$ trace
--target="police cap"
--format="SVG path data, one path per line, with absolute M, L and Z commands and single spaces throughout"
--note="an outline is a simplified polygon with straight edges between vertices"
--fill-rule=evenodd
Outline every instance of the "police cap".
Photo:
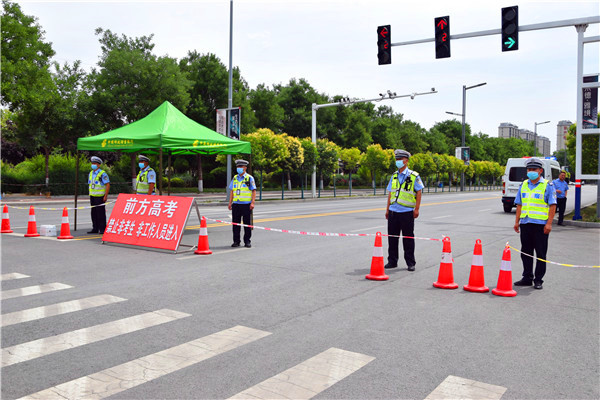
M 102 164 L 103 160 L 96 156 L 92 156 L 90 160 L 91 160 L 92 163 L 95 163 Z
M 526 168 L 543 168 L 543 164 L 542 164 L 541 160 L 540 160 L 536 158 L 530 158 L 526 163 Z
M 405 157 L 406 158 L 410 158 L 411 154 L 408 151 L 400 149 L 398 149 L 394 151 L 395 158 L 397 159 Z
M 249 162 L 245 160 L 241 159 L 237 159 L 239 160 L 235 160 L 236 167 L 237 166 L 248 166 Z
M 139 161 L 144 162 L 144 161 L 149 163 L 150 161 L 151 160 L 147 157 L 143 155 L 139 155 L 138 158 Z

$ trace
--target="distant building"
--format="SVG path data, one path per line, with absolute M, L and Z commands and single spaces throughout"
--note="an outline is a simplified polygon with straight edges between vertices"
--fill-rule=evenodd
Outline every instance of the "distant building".
M 567 145 L 566 138 L 567 140 L 568 129 L 572 124 L 572 122 L 567 120 L 562 120 L 564 121 L 559 121 L 557 125 L 557 151 L 566 149 Z
M 527 129 L 519 129 L 516 125 L 509 123 L 501 123 L 498 128 L 498 137 L 503 138 L 517 138 L 531 142 L 535 141 L 535 133 Z M 546 157 L 551 155 L 550 140 L 546 137 L 537 135 L 537 144 L 536 142 L 537 152 L 538 156 L 542 156 Z

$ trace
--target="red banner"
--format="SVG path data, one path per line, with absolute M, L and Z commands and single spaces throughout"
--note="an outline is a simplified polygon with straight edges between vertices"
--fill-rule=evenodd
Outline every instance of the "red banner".
M 102 238 L 103 241 L 177 251 L 194 198 L 129 194 L 119 194 L 118 198 L 112 211 L 105 231 Z

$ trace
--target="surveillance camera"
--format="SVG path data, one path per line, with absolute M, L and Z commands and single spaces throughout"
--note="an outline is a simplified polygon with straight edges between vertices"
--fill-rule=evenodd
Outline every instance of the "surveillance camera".
M 379 93 L 379 96 L 384 97 L 385 95 L 381 93 Z
M 395 92 L 392 94 L 395 96 L 398 94 Z
M 412 101 L 413 99 L 414 101 L 415 96 L 413 93 L 410 97 Z
M 434 86 L 433 88 L 432 86 L 431 91 L 434 92 L 435 90 Z
M 390 95 L 391 97 L 392 94 L 393 93 L 389 90 L 387 90 L 388 95 Z

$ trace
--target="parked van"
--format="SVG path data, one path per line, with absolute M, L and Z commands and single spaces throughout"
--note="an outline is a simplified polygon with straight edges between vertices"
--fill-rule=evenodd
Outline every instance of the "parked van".
M 527 179 L 527 170 L 525 164 L 531 157 L 524 157 L 522 158 L 509 158 L 507 162 L 505 172 L 502 178 L 503 189 L 502 190 L 502 202 L 505 213 L 511 212 L 513 207 L 515 206 L 514 201 L 520 187 L 521 183 Z M 543 178 L 549 181 L 552 181 L 558 178 L 560 171 L 560 164 L 554 159 L 546 159 L 538 157 L 543 165 Z

